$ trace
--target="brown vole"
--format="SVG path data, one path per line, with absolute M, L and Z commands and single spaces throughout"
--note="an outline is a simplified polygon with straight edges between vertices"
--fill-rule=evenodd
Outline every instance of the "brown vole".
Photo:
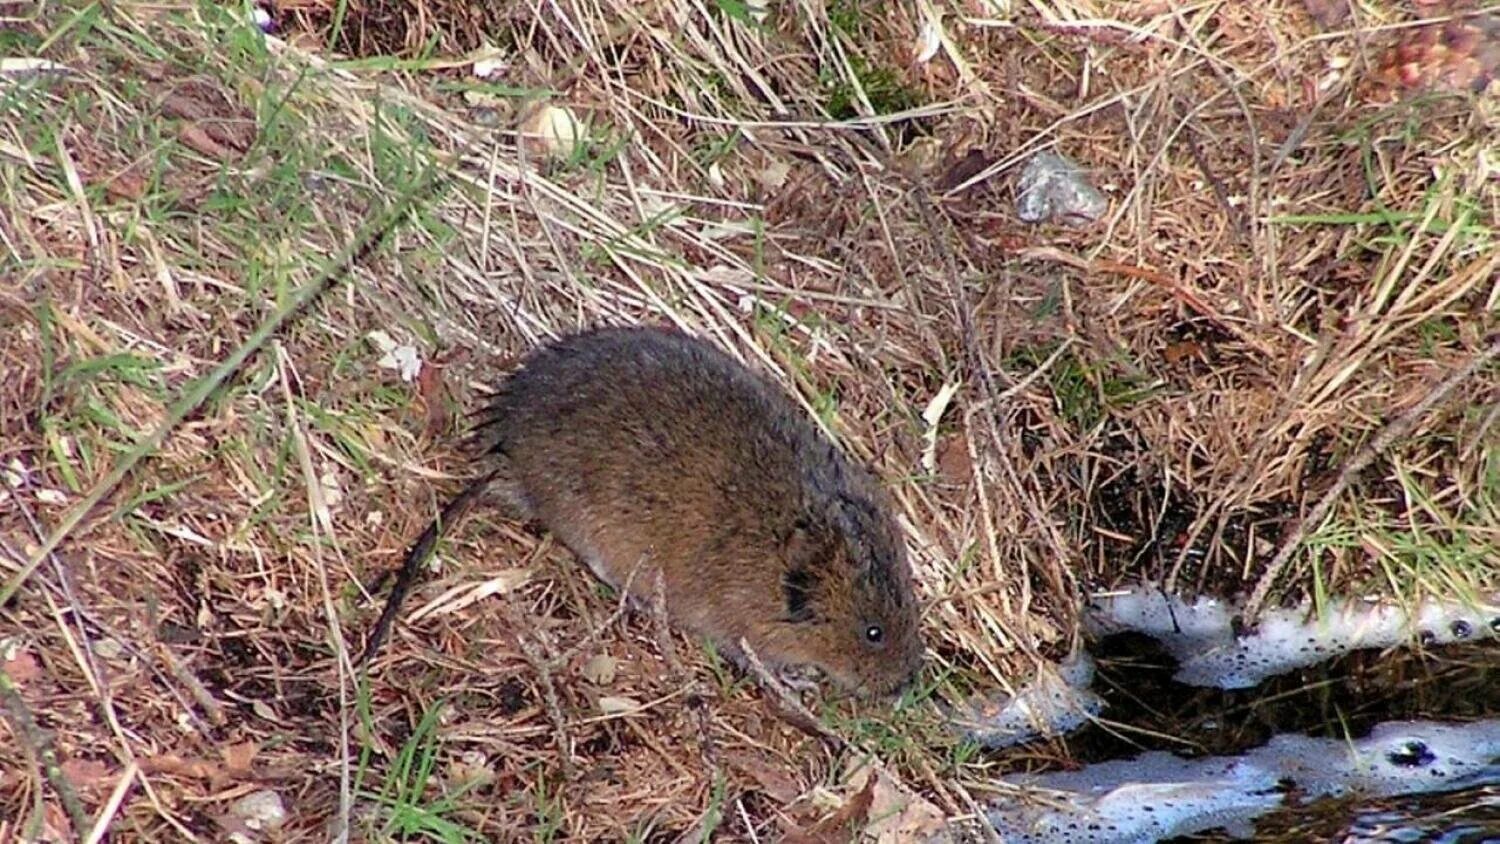
M 419 566 L 435 543 L 441 525 L 453 522 L 476 501 L 495 501 L 517 518 L 541 524 L 616 590 L 627 588 L 634 603 L 648 603 L 660 571 L 668 616 L 686 630 L 705 636 L 733 658 L 742 660 L 741 637 L 773 672 L 815 667 L 849 691 L 878 695 L 894 693 L 915 679 L 923 649 L 910 571 L 886 495 L 870 472 L 848 461 L 777 387 L 710 345 L 680 333 L 656 328 L 606 328 L 576 334 L 535 349 L 494 394 L 474 430 L 489 465 L 487 473 L 457 497 L 412 547 L 366 647 L 365 662 L 376 652 Z

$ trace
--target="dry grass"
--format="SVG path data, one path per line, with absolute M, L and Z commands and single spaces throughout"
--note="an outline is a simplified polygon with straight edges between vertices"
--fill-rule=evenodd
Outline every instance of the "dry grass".
M 45 55 L 69 72 L 0 80 L 0 465 L 0 577 L 11 586 L 31 558 L 41 563 L 0 615 L 4 673 L 42 732 L 0 746 L 0 837 L 69 823 L 22 744 L 56 747 L 86 815 L 103 817 L 119 839 L 223 838 L 241 796 L 271 786 L 292 811 L 283 838 L 324 838 L 329 821 L 350 815 L 358 838 L 407 832 L 541 840 L 667 840 L 698 829 L 731 840 L 772 840 L 828 815 L 852 757 L 792 728 L 693 642 L 677 643 L 698 685 L 665 669 L 647 621 L 624 617 L 552 542 L 483 516 L 450 535 L 430 579 L 362 695 L 345 659 L 378 609 L 359 586 L 390 568 L 466 472 L 454 419 L 514 356 L 546 336 L 596 322 L 669 322 L 708 335 L 782 378 L 842 443 L 875 464 L 897 492 L 924 592 L 938 693 L 1013 682 L 1072 643 L 1079 590 L 1150 576 L 1188 590 L 1248 591 L 1293 517 L 1309 508 L 1368 440 L 1483 346 L 1500 306 L 1494 98 L 1438 94 L 1378 104 L 1362 88 L 1407 9 L 1359 6 L 1337 29 L 1320 33 L 1299 3 L 1033 3 L 977 20 L 981 4 L 786 3 L 761 27 L 739 3 L 570 1 L 541 4 L 286 4 L 294 45 L 326 37 L 371 59 L 334 66 L 294 47 L 267 51 L 220 6 L 49 4 L 0 30 L 0 55 Z M 1277 579 L 1273 594 L 1462 592 L 1492 578 L 1500 519 L 1500 370 L 1489 364 L 1358 476 Z M 952 814 L 967 811 L 994 763 L 952 743 L 924 698 L 898 711 L 822 700 L 818 715 Z M 431 160 L 444 170 L 442 193 L 404 216 L 390 240 L 147 450 L 177 400 L 254 336 L 366 221 L 417 185 Z M 1089 232 L 1023 226 L 1006 187 L 1014 164 L 1046 145 L 1084 162 L 1113 197 L 1109 217 Z M 586 118 L 592 141 L 569 161 L 545 164 L 509 130 L 540 91 Z M 380 365 L 372 329 L 419 349 L 425 374 L 412 384 Z M 495 84 L 478 81 L 459 58 L 485 34 L 508 65 Z M 923 411 L 947 384 L 958 384 L 925 469 Z M 941 8 L 945 52 L 914 64 L 918 31 Z M 46 539 L 93 492 L 108 494 L 44 557 Z M 136 450 L 145 456 L 117 487 L 100 485 Z M 548 695 L 535 668 L 557 660 Z

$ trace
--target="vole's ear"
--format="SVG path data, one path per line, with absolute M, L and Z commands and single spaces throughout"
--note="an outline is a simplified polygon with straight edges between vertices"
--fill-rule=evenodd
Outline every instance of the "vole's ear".
M 805 570 L 815 575 L 829 565 L 831 551 L 828 530 L 822 527 L 811 518 L 804 516 L 796 521 L 793 527 L 782 539 L 781 556 L 786 568 L 792 570 Z
M 816 619 L 812 598 L 817 586 L 817 577 L 806 569 L 789 569 L 782 576 L 782 586 L 785 610 L 784 620 L 794 624 L 810 623 Z
M 782 563 L 784 567 L 781 581 L 787 620 L 793 623 L 805 623 L 815 620 L 816 614 L 812 603 L 819 587 L 828 554 L 822 530 L 817 530 L 810 520 L 800 518 L 782 541 Z

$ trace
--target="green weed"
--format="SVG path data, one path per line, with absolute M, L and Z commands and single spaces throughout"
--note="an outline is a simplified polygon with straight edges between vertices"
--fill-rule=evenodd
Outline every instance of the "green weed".
M 439 759 L 439 747 L 435 727 L 445 703 L 441 699 L 427 710 L 393 761 L 379 792 L 360 790 L 359 783 L 368 770 L 370 749 L 362 746 L 356 781 L 356 797 L 377 803 L 384 809 L 383 836 L 417 837 L 446 844 L 483 840 L 479 833 L 450 818 L 462 807 L 460 800 L 473 785 L 461 785 L 451 792 L 434 797 L 427 796 L 429 791 L 441 787 L 433 778 Z M 357 705 L 367 731 L 374 729 L 369 718 L 367 693 L 362 689 Z

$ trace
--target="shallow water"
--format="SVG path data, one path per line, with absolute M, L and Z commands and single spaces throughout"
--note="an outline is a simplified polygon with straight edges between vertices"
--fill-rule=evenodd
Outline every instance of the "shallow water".
M 1489 643 L 1433 649 L 1423 653 L 1366 651 L 1351 654 L 1317 667 L 1273 679 L 1252 689 L 1222 690 L 1186 686 L 1172 681 L 1173 663 L 1142 636 L 1113 637 L 1094 649 L 1099 671 L 1093 688 L 1108 700 L 1107 718 L 1137 729 L 1117 736 L 1093 726 L 1070 737 L 1069 748 L 1080 761 L 1092 762 L 1153 749 L 1215 754 L 1236 754 L 1263 744 L 1275 733 L 1295 732 L 1318 736 L 1364 735 L 1376 722 L 1421 719 L 1465 721 L 1500 716 L 1500 645 Z M 1141 733 L 1151 731 L 1171 740 Z
M 1346 844 L 1373 844 L 1377 842 L 1403 842 L 1431 844 L 1493 844 L 1500 841 L 1500 786 L 1449 794 L 1370 802 L 1330 801 L 1297 811 L 1285 811 L 1264 819 L 1257 827 L 1256 840 L 1276 842 L 1336 841 Z M 1213 841 L 1213 837 L 1198 837 L 1194 841 Z
M 1500 716 L 1500 645 L 1490 643 L 1413 652 L 1358 652 L 1305 671 L 1269 680 L 1256 688 L 1230 691 L 1192 687 L 1173 682 L 1174 662 L 1145 637 L 1120 635 L 1095 647 L 1100 669 L 1094 687 L 1110 704 L 1104 714 L 1114 729 L 1090 726 L 1068 737 L 1067 746 L 1077 762 L 1087 763 L 1132 756 L 1151 749 L 1190 756 L 1238 754 L 1263 745 L 1275 734 L 1363 737 L 1377 722 L 1422 719 L 1464 722 Z M 1280 842 L 1500 842 L 1500 785 L 1451 793 L 1385 800 L 1325 800 L 1267 815 L 1257 821 L 1252 841 Z M 1247 841 L 1222 832 L 1175 840 L 1186 841 Z

